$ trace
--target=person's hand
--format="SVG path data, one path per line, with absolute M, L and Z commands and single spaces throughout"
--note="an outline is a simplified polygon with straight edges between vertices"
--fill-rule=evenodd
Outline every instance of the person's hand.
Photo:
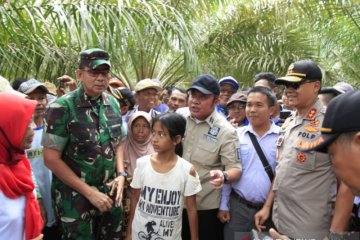
M 87 198 L 90 202 L 93 205 L 97 208 L 98 208 L 100 212 L 104 212 L 108 211 L 112 208 L 113 204 L 113 202 L 111 198 L 105 194 L 99 191 L 95 188 L 91 188 L 94 190 L 87 196 Z
M 43 234 L 40 234 L 40 235 L 32 239 L 29 240 L 42 240 L 43 238 Z
M 44 223 L 45 226 L 47 222 L 47 213 L 44 206 L 43 202 L 41 198 L 39 198 L 38 200 L 37 198 L 39 206 L 41 215 Z
M 270 208 L 264 206 L 261 210 L 256 213 L 254 217 L 255 219 L 255 225 L 257 230 L 261 232 L 264 229 L 266 229 L 266 226 L 263 225 L 268 218 L 269 218 L 270 212 Z
M 220 222 L 224 223 L 227 222 L 227 224 L 230 220 L 230 215 L 229 211 L 227 211 L 219 210 L 217 216 L 220 221 Z
M 211 180 L 210 183 L 212 184 L 215 189 L 219 189 L 223 187 L 224 183 L 224 175 L 222 171 L 220 170 L 211 170 L 210 173 Z
M 236 119 L 234 118 L 230 120 L 230 124 L 234 127 L 237 128 L 238 127 L 238 123 L 236 123 Z
M 107 185 L 110 189 L 110 194 L 108 195 L 113 196 L 115 192 L 116 193 L 115 202 L 115 206 L 117 207 L 121 206 L 122 202 L 124 185 L 125 181 L 125 177 L 123 176 L 119 176 L 120 177 L 116 177 L 114 180 L 107 184 Z
M 56 79 L 59 81 L 59 86 L 57 89 L 57 96 L 59 97 L 67 93 L 67 92 L 75 90 L 77 87 L 76 81 L 74 79 L 67 75 L 64 75 Z
M 274 239 L 279 240 L 289 240 L 289 239 L 286 235 L 282 235 L 278 233 L 275 229 L 271 228 L 269 231 L 270 236 Z

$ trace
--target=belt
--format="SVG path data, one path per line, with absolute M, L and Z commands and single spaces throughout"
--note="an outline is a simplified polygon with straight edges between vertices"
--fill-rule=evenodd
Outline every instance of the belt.
M 241 203 L 247 206 L 247 207 L 259 210 L 263 207 L 263 204 L 259 203 L 253 203 L 241 197 L 233 190 L 231 192 L 231 196 L 232 196 Z

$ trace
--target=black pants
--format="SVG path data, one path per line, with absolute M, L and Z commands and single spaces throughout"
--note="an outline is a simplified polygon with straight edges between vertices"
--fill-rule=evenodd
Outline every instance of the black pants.
M 44 227 L 42 232 L 44 236 L 43 239 L 44 240 L 61 240 L 62 233 L 57 225 L 55 225 L 51 227 Z
M 223 223 L 220 222 L 217 217 L 218 209 L 212 209 L 210 210 L 201 210 L 197 211 L 198 215 L 199 236 L 199 240 L 223 240 Z M 185 240 L 190 240 L 191 238 L 187 212 L 186 209 L 183 211 L 182 226 L 182 239 Z

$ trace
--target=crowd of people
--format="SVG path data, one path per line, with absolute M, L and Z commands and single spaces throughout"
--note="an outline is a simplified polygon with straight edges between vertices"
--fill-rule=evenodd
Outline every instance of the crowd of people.
M 167 239 L 208 240 L 258 239 L 262 232 L 279 239 L 358 239 L 360 229 L 360 152 L 360 114 L 356 107 L 360 100 L 360 92 L 344 81 L 331 87 L 323 87 L 321 68 L 312 60 L 299 60 L 290 65 L 285 76 L 277 78 L 272 72 L 261 72 L 254 76 L 254 85 L 246 88 L 231 75 L 218 80 L 210 74 L 203 74 L 196 77 L 189 88 L 162 86 L 161 80 L 147 78 L 138 82 L 133 90 L 112 75 L 110 55 L 99 47 L 81 51 L 75 80 L 67 75 L 59 77 L 57 85 L 32 79 L 18 79 L 10 83 L 0 76 L 0 232 L 0 239 L 126 239 L 163 240 Z

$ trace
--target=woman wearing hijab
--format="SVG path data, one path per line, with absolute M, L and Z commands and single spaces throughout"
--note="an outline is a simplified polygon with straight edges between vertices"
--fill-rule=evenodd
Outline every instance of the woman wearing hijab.
M 32 116 L 36 106 L 36 101 L 29 100 L 11 93 L 0 93 L 0 190 L 0 204 L 1 208 L 0 215 L 0 233 L 1 239 L 27 240 L 32 239 L 42 239 L 42 235 L 43 221 L 41 217 L 39 206 L 34 193 L 35 186 L 32 180 L 31 167 L 25 153 L 25 149 L 30 148 L 34 135 L 34 129 L 35 124 L 32 120 Z
M 155 152 L 151 143 L 151 118 L 150 114 L 143 111 L 137 111 L 129 117 L 128 126 L 128 135 L 122 143 L 124 147 L 124 151 L 123 152 L 124 156 L 124 160 L 126 171 L 128 175 L 128 179 L 132 177 L 136 166 L 136 160 L 141 157 Z
M 122 141 L 117 153 L 120 156 L 116 159 L 119 161 L 123 161 L 125 165 L 125 170 L 127 174 L 127 182 L 125 183 L 125 187 L 126 193 L 123 202 L 125 224 L 126 225 L 129 216 L 130 204 L 130 199 L 132 196 L 132 192 L 130 186 L 129 187 L 136 165 L 136 160 L 141 157 L 147 155 L 154 153 L 153 147 L 151 143 L 151 118 L 150 114 L 143 111 L 137 111 L 131 115 L 128 122 L 128 133 L 126 138 Z M 117 192 L 115 201 L 118 206 L 122 203 L 118 202 L 122 199 L 121 192 Z M 126 226 L 124 226 L 125 231 L 124 229 L 123 233 L 126 234 Z M 120 177 L 125 177 L 123 176 L 117 176 Z M 116 182 L 116 179 L 113 181 Z

